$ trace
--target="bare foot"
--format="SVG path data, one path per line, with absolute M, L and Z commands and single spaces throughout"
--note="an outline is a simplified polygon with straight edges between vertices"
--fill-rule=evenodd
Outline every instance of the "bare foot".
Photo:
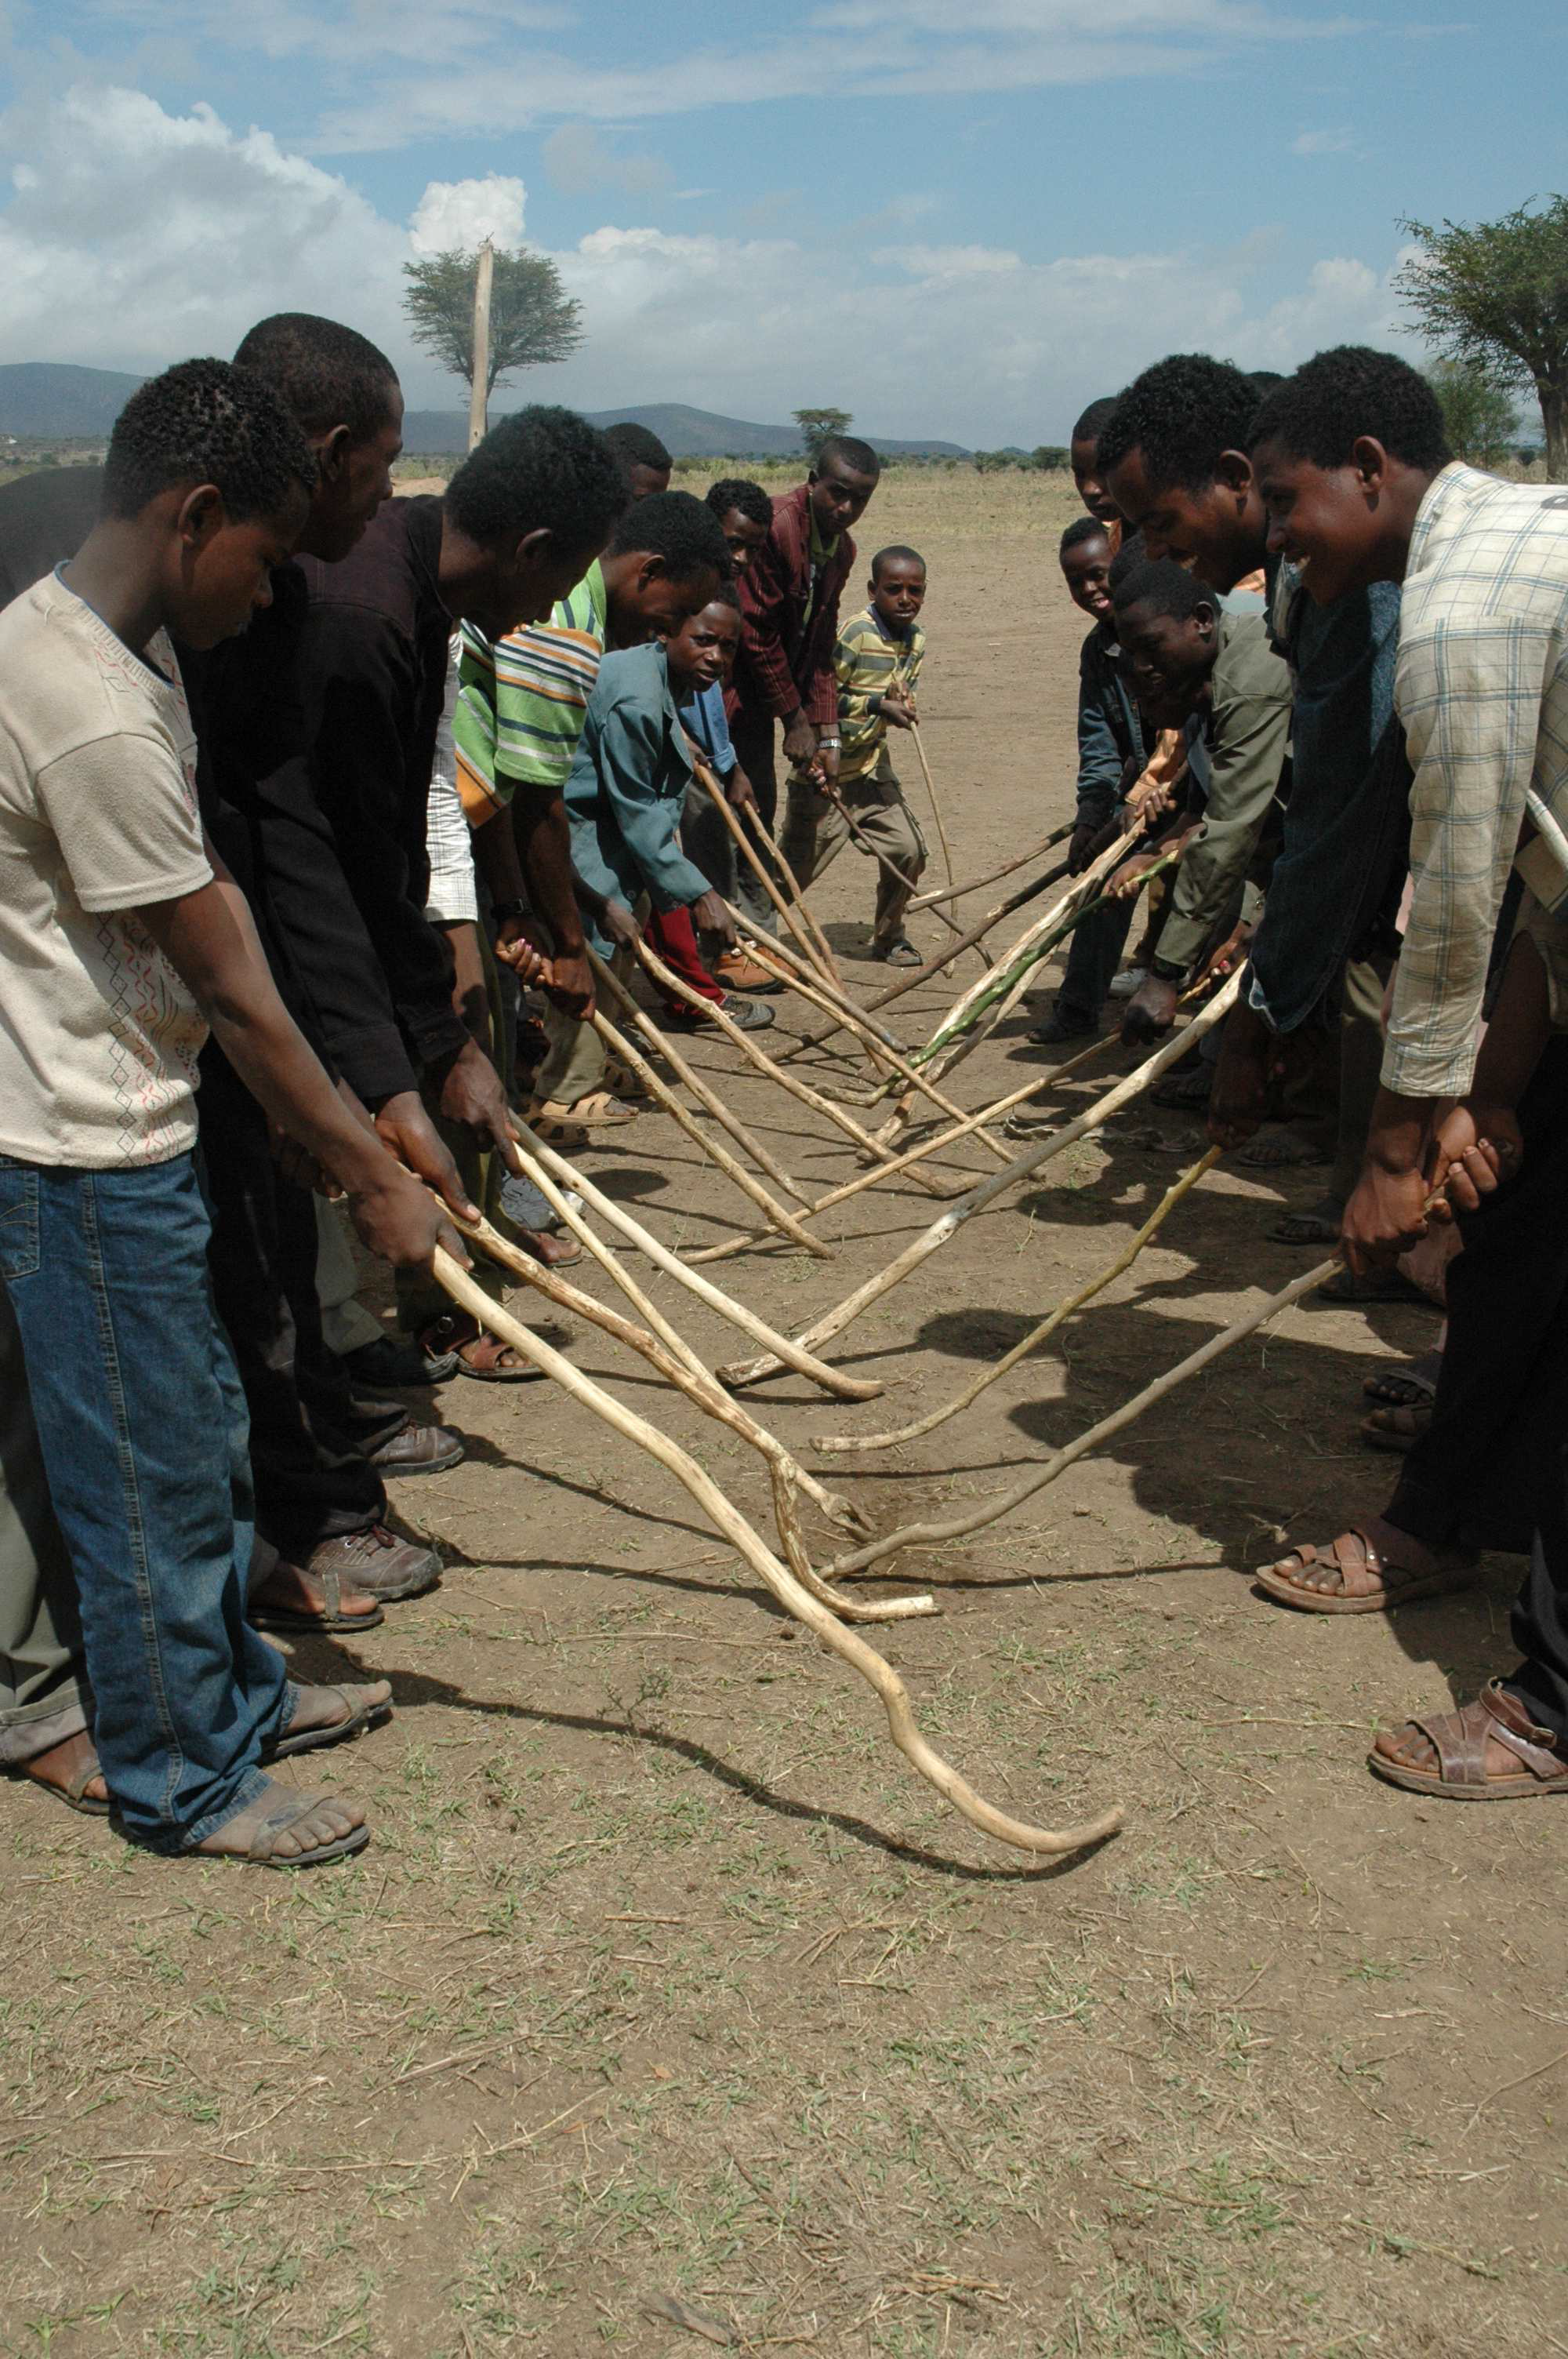
M 292 1685 L 293 1709 L 286 1729 L 272 1751 L 276 1756 L 313 1749 L 357 1734 L 390 1713 L 392 1690 L 387 1680 L 327 1685 Z
M 362 1848 L 370 1838 L 363 1806 L 352 1799 L 323 1794 L 300 1794 L 269 1778 L 254 1799 L 194 1848 L 199 1854 L 235 1857 L 246 1864 L 282 1868 L 306 1867 L 338 1858 Z
M 81 1731 L 17 1765 L 27 1777 L 76 1802 L 93 1802 L 107 1806 L 110 1798 L 105 1780 L 96 1767 L 96 1752 L 90 1734 Z M 81 1783 L 77 1782 L 91 1764 L 93 1773 Z
M 1374 1739 L 1373 1750 L 1383 1759 L 1400 1767 L 1420 1771 L 1436 1777 L 1441 1764 L 1437 1748 L 1421 1726 L 1410 1722 L 1397 1729 L 1379 1733 Z M 1519 1762 L 1509 1749 L 1489 1735 L 1485 1740 L 1485 1768 L 1487 1778 L 1512 1775 L 1518 1771 Z M 1457 1721 L 1460 1714 L 1443 1715 L 1444 1721 Z
M 380 1617 L 377 1599 L 348 1582 L 339 1582 L 336 1596 L 330 1596 L 323 1581 L 317 1575 L 280 1556 L 264 1579 L 251 1586 L 248 1603 L 254 1613 L 286 1616 L 292 1626 L 315 1620 L 332 1628 L 359 1620 L 373 1627 Z

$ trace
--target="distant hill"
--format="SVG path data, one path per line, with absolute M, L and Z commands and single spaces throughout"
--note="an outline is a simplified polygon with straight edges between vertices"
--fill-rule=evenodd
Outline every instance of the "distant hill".
M 105 434 L 141 377 L 70 364 L 35 362 L 0 365 L 0 433 L 30 437 L 89 437 Z M 739 419 L 676 402 L 589 412 L 592 423 L 602 428 L 628 420 L 646 426 L 676 457 L 699 456 L 788 459 L 802 454 L 795 428 Z M 449 411 L 410 411 L 405 423 L 405 444 L 409 452 L 434 456 L 459 453 L 466 448 L 467 413 L 455 408 Z M 914 440 L 868 434 L 867 438 L 883 453 L 959 458 L 969 455 L 962 445 L 936 440 Z
M 127 398 L 144 380 L 137 375 L 63 364 L 25 363 L 0 366 L 0 433 L 30 437 L 92 437 L 106 434 Z

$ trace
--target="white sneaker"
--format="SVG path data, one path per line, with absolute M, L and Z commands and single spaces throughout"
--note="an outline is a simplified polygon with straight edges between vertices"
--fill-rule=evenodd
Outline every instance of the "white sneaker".
M 1148 978 L 1148 971 L 1141 967 L 1132 967 L 1119 973 L 1110 984 L 1108 996 L 1116 1000 L 1124 1000 L 1131 997 Z

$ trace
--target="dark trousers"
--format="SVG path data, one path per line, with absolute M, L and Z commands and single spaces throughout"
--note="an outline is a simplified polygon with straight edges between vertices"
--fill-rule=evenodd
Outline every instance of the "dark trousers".
M 752 713 L 742 710 L 730 722 L 730 737 L 737 759 L 752 786 L 762 820 L 770 836 L 776 835 L 778 785 L 776 761 L 777 725 L 771 715 Z M 737 854 L 737 879 L 739 904 L 750 923 L 757 929 L 771 935 L 777 931 L 779 918 L 750 863 Z M 787 899 L 782 876 L 763 846 L 753 845 Z
M 1054 1005 L 1057 1013 L 1066 1018 L 1077 1016 L 1097 1025 L 1119 965 L 1136 906 L 1136 898 L 1130 897 L 1101 908 L 1085 920 L 1073 933 L 1063 979 Z
M 1520 1172 L 1484 1209 L 1462 1221 L 1465 1250 L 1447 1269 L 1448 1337 L 1431 1427 L 1409 1457 L 1388 1514 L 1390 1521 L 1433 1546 L 1462 1541 L 1498 1550 L 1530 1550 L 1530 1566 L 1512 1612 L 1512 1634 L 1523 1661 L 1507 1683 L 1538 1722 L 1568 1737 L 1568 1226 L 1562 1215 L 1568 1185 L 1568 1038 L 1550 1045 L 1519 1111 L 1525 1150 Z
M 385 1487 L 364 1454 L 402 1429 L 406 1412 L 394 1405 L 360 1406 L 353 1396 L 347 1368 L 323 1340 L 316 1280 L 318 1234 L 311 1192 L 283 1179 L 272 1157 L 264 1114 L 221 1055 L 210 1047 L 203 1058 L 200 1106 L 205 1185 L 212 1223 L 210 1258 L 216 1309 L 231 1341 L 249 1411 L 258 1534 L 295 1562 L 328 1538 L 367 1528 L 386 1513 Z

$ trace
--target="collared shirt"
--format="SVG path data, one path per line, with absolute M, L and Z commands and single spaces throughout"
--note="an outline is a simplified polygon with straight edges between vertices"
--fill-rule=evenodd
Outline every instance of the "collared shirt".
M 882 697 L 894 689 L 907 697 L 914 695 L 926 640 L 919 622 L 913 622 L 903 639 L 894 636 L 874 606 L 870 605 L 845 624 L 837 641 L 836 669 L 841 747 L 838 777 L 840 786 L 865 777 L 875 767 L 889 726 L 881 710 Z
M 1568 853 L 1568 494 L 1549 487 L 1510 484 L 1456 462 L 1435 476 L 1417 512 L 1404 582 L 1395 697 L 1414 774 L 1411 798 L 1411 898 L 1382 1070 L 1385 1087 L 1413 1098 L 1461 1093 L 1470 1086 L 1491 940 L 1522 821 L 1531 820 L 1552 853 Z
M 725 712 L 723 687 L 716 681 L 700 691 L 681 701 L 677 708 L 683 725 L 713 772 L 722 779 L 730 777 L 738 766 Z
M 1155 955 L 1184 969 L 1195 963 L 1247 876 L 1248 868 L 1280 783 L 1289 740 L 1292 699 L 1289 671 L 1270 643 L 1264 615 L 1221 610 L 1207 722 L 1188 752 L 1194 773 L 1206 785 L 1206 805 L 1202 824 L 1182 855 Z
M 708 880 L 680 850 L 678 830 L 685 797 L 694 776 L 661 645 L 650 644 L 604 657 L 566 787 L 566 804 L 571 830 L 573 864 L 579 877 L 596 892 L 633 908 L 644 891 L 658 912 L 690 904 L 708 890 Z M 587 919 L 602 954 L 610 946 Z
M 739 709 L 752 718 L 774 717 L 787 720 L 798 712 L 816 726 L 827 726 L 838 718 L 834 658 L 840 595 L 855 562 L 856 544 L 849 531 L 839 533 L 829 553 L 812 550 L 813 516 L 807 484 L 774 499 L 772 531 L 737 581 L 742 616 L 741 641 L 727 709 L 732 717 Z
M 1113 630 L 1097 623 L 1087 634 L 1081 647 L 1077 720 L 1078 761 L 1076 821 L 1079 826 L 1103 827 L 1114 814 L 1124 768 L 1129 760 L 1145 761 L 1145 742 L 1141 723 L 1122 675 L 1120 651 Z
M 493 642 L 470 624 L 463 625 L 459 700 L 453 727 L 460 794 L 471 826 L 478 828 L 511 803 L 518 785 L 553 794 L 565 788 L 608 636 L 607 595 L 601 566 L 597 560 L 582 581 L 552 611 L 549 624 L 526 627 Z

